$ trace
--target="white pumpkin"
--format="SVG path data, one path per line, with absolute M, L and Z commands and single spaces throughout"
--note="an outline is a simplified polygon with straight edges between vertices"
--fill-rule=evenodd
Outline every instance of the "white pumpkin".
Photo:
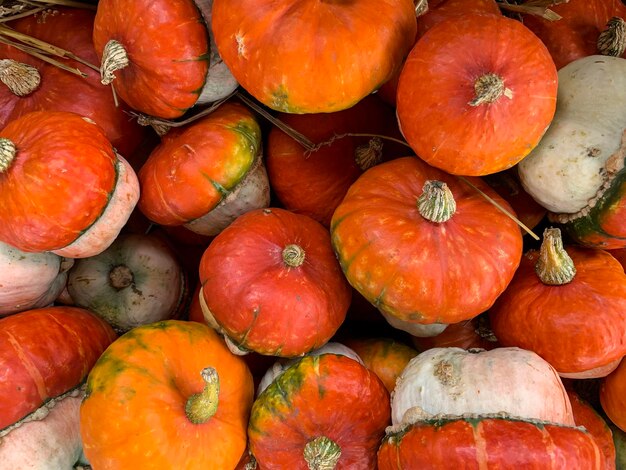
M 73 264 L 73 259 L 66 259 L 49 252 L 36 253 L 24 252 L 7 244 L 0 242 L 0 317 L 36 308 L 44 307 L 50 305 L 64 289 L 67 279 L 67 271 Z
M 398 379 L 391 400 L 393 429 L 399 430 L 417 421 L 443 415 L 490 415 L 504 413 L 512 417 L 550 422 L 574 426 L 571 404 L 558 374 L 552 366 L 533 352 L 517 348 L 497 348 L 489 351 L 481 350 L 467 350 L 452 347 L 430 349 L 418 355 L 409 362 Z

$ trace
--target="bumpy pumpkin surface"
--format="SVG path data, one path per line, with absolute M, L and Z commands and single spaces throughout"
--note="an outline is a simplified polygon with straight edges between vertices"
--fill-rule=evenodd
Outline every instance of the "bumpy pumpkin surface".
M 197 323 L 168 320 L 138 327 L 123 335 L 104 352 L 88 376 L 86 394 L 80 410 L 81 433 L 84 445 L 84 452 L 92 466 L 100 469 L 165 468 L 222 470 L 235 467 L 246 446 L 246 427 L 253 394 L 252 378 L 245 363 L 231 353 L 215 332 L 208 327 Z

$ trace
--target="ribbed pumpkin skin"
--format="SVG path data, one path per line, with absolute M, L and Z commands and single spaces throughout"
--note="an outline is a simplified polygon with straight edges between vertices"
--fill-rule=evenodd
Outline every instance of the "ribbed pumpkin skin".
M 400 67 L 401 62 L 413 43 L 416 25 L 413 2 L 405 0 L 361 0 L 353 2 L 320 2 L 316 0 L 215 0 L 212 12 L 212 28 L 219 53 L 238 82 L 259 101 L 278 111 L 292 113 L 314 113 L 338 111 L 350 107 L 379 87 Z
M 155 223 L 166 225 L 181 225 L 208 213 L 235 187 L 248 172 L 255 161 L 261 144 L 261 131 L 251 111 L 241 104 L 232 102 L 224 104 L 214 112 L 202 119 L 182 128 L 174 128 L 162 137 L 162 142 L 151 154 L 138 173 L 142 190 L 139 203 L 140 210 Z
M 17 97 L 5 86 L 0 87 L 0 129 L 13 120 L 33 111 L 62 111 L 73 112 L 91 119 L 102 127 L 107 137 L 122 156 L 132 161 L 132 155 L 144 135 L 144 129 L 133 119 L 129 119 L 128 108 L 122 103 L 116 108 L 111 90 L 100 83 L 100 73 L 71 59 L 63 62 L 69 66 L 77 68 L 87 75 L 86 79 L 67 72 L 9 46 L 0 43 L 0 57 L 13 59 L 36 67 L 40 74 L 41 80 L 39 87 L 29 95 L 24 97 Z M 55 14 L 48 14 L 42 21 L 40 15 L 32 15 L 9 23 L 8 26 L 18 31 L 70 51 L 79 57 L 93 64 L 99 63 L 92 41 L 93 25 L 95 14 L 90 10 L 55 7 Z
M 87 310 L 73 307 L 50 307 L 31 310 L 0 319 L 0 368 L 2 375 L 0 382 L 0 430 L 18 421 L 50 399 L 54 398 L 79 385 L 84 379 L 100 355 L 117 336 L 110 326 Z
M 314 152 L 309 152 L 293 139 L 274 126 L 269 133 L 266 153 L 268 174 L 271 186 L 285 208 L 311 217 L 324 225 L 329 226 L 332 214 L 343 198 L 350 186 L 364 170 L 357 164 L 355 153 L 359 146 L 367 146 L 371 137 L 355 137 L 349 136 L 338 139 L 328 145 L 324 145 Z M 347 133 L 366 133 L 401 138 L 395 122 L 394 110 L 374 95 L 370 95 L 349 109 L 332 113 L 307 114 L 303 115 L 282 114 L 278 117 L 285 123 L 308 137 L 312 142 L 319 143 L 331 140 L 335 136 Z M 406 149 L 388 141 L 382 140 L 382 160 L 404 154 Z
M 208 327 L 197 323 L 168 320 L 138 327 L 122 336 L 105 351 L 88 377 L 86 395 L 80 410 L 81 430 L 85 454 L 94 468 L 126 470 L 132 468 L 221 470 L 235 467 L 246 446 L 246 426 L 253 395 L 253 386 L 251 374 L 242 359 L 232 354 L 215 332 Z M 203 424 L 193 424 L 185 415 L 185 403 L 191 395 L 202 391 L 204 384 L 200 372 L 207 367 L 214 367 L 218 373 L 220 386 L 217 413 Z
M 512 282 L 490 311 L 491 326 L 500 343 L 505 346 L 515 346 L 534 351 L 556 368 L 559 373 L 578 373 L 606 365 L 626 355 L 626 277 L 620 263 L 605 251 L 570 246 L 565 248 L 576 266 L 576 274 L 572 282 L 559 286 L 544 285 L 535 272 L 535 265 L 539 255 L 538 251 L 531 251 L 524 256 Z
M 589 403 L 580 398 L 578 394 L 568 389 L 568 394 L 572 407 L 576 426 L 582 426 L 591 434 L 601 450 L 604 457 L 604 469 L 608 470 L 612 470 L 616 468 L 616 451 L 611 430 L 604 420 Z
M 471 318 L 487 310 L 509 283 L 520 261 L 522 253 L 522 236 L 518 226 L 468 185 L 414 157 L 404 157 L 371 168 L 354 183 L 335 212 L 331 224 L 331 239 L 345 275 L 353 287 L 380 309 L 402 320 L 424 323 L 453 323 Z M 438 224 L 425 220 L 417 210 L 417 201 L 427 180 L 440 180 L 448 185 L 456 202 L 456 212 L 448 221 Z M 482 181 L 471 179 L 473 183 L 510 212 L 510 206 Z
M 320 356 L 306 356 L 279 376 L 256 400 L 253 405 L 248 429 L 250 448 L 261 468 L 269 470 L 277 469 L 308 470 L 308 466 L 303 457 L 303 450 L 308 442 L 320 436 L 325 436 L 341 447 L 341 455 L 335 467 L 336 470 L 370 470 L 375 467 L 377 449 L 390 418 L 389 396 L 383 384 L 373 373 L 357 362 L 344 356 L 325 354 Z
M 477 418 L 470 419 L 454 418 L 415 424 L 404 433 L 384 438 L 378 454 L 378 470 L 460 469 L 473 470 L 519 469 L 532 470 L 600 470 L 605 468 L 601 451 L 590 434 L 578 428 L 495 418 Z
M 543 41 L 550 53 L 558 69 L 579 58 L 597 54 L 597 42 L 599 34 L 606 29 L 606 25 L 609 19 L 616 16 L 626 20 L 626 5 L 619 0 L 570 0 L 564 3 L 549 7 L 562 18 L 557 21 L 549 21 L 531 14 L 524 15 L 523 20 L 524 24 Z M 623 53 L 622 57 L 626 57 Z
M 557 73 L 549 53 L 541 41 L 519 22 L 502 16 L 472 14 L 461 17 L 449 19 L 434 26 L 417 42 L 407 59 L 400 75 L 397 96 L 397 113 L 402 132 L 416 154 L 430 164 L 453 174 L 480 176 L 502 171 L 518 163 L 536 146 L 553 118 L 556 107 Z M 475 97 L 475 80 L 486 74 L 497 74 L 510 91 L 510 97 L 503 95 L 493 102 L 473 106 L 469 104 Z
M 626 432 L 626 361 L 622 360 L 617 368 L 613 372 L 603 379 L 600 390 L 600 399 L 603 410 L 614 424 L 622 430 Z
M 308 217 L 277 208 L 250 211 L 241 216 L 214 239 L 202 256 L 199 271 L 204 299 L 215 319 L 232 341 L 243 348 L 264 354 L 289 357 L 300 355 L 325 344 L 337 330 L 344 320 L 351 298 L 351 291 L 334 256 L 327 231 L 318 223 Z M 305 251 L 304 263 L 298 267 L 288 267 L 283 260 L 282 253 L 285 247 L 295 243 Z
M 208 68 L 208 35 L 200 12 L 192 0 L 135 0 L 131 2 L 124 0 L 104 0 L 99 2 L 93 30 L 93 42 L 100 61 L 105 46 L 109 40 L 114 39 L 121 43 L 127 51 L 130 64 L 126 68 L 116 71 L 113 85 L 121 98 L 131 107 L 149 115 L 170 119 L 177 118 L 196 103 L 205 81 Z
M 100 128 L 73 113 L 41 111 L 28 114 L 8 124 L 0 133 L 0 137 L 10 139 L 17 148 L 17 154 L 9 168 L 0 175 L 0 240 L 24 251 L 49 251 L 67 246 L 77 238 L 102 214 L 116 183 L 116 158 L 113 148 Z

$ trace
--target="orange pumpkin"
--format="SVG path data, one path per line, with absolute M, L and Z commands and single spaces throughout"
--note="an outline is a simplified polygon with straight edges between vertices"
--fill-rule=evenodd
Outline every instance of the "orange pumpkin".
M 51 251 L 59 255 L 73 258 L 93 256 L 105 250 L 113 241 L 129 218 L 139 197 L 139 184 L 135 173 L 128 163 L 116 153 L 100 127 L 91 121 L 74 113 L 41 111 L 27 114 L 9 123 L 0 133 L 0 240 L 24 251 Z
M 600 388 L 600 400 L 602 408 L 611 421 L 622 430 L 626 432 L 626 361 L 622 360 L 617 368 L 610 374 L 603 379 Z
M 331 224 L 332 242 L 345 275 L 351 284 L 383 313 L 403 321 L 422 324 L 453 323 L 471 318 L 487 310 L 508 285 L 520 261 L 522 253 L 522 235 L 518 226 L 467 184 L 413 157 L 405 157 L 375 166 L 359 177 L 335 212 Z M 473 178 L 473 183 L 510 211 L 510 206 L 482 181 Z
M 406 60 L 399 79 L 397 99 L 397 113 L 402 133 L 417 155 L 430 164 L 452 174 L 471 175 L 486 175 L 507 169 L 522 160 L 537 144 L 553 118 L 556 108 L 557 72 L 551 57 L 542 42 L 518 21 L 495 15 L 470 14 L 438 23 L 419 39 Z
M 99 469 L 162 468 L 201 468 L 211 470 L 221 470 L 235 467 L 246 447 L 246 427 L 253 396 L 252 378 L 245 363 L 230 352 L 216 333 L 208 327 L 197 323 L 168 320 L 138 327 L 123 335 L 105 351 L 89 374 L 86 393 L 80 412 L 81 433 L 84 445 L 84 452 L 92 466 Z
M 292 113 L 314 113 L 338 111 L 350 107 L 375 90 L 397 70 L 413 42 L 416 24 L 413 2 L 408 0 L 360 0 L 356 2 L 330 2 L 282 0 L 214 0 L 212 15 L 212 28 L 219 53 L 238 82 L 259 101 L 278 111 Z

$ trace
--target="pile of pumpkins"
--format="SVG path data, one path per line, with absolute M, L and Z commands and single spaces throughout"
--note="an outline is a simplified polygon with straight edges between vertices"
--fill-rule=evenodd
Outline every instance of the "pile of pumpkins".
M 103 0 L 71 6 L 0 0 L 0 15 L 15 15 L 0 25 L 0 465 L 1 469 L 239 469 L 599 469 L 626 468 L 626 218 L 626 5 L 619 0 L 536 2 L 481 0 L 328 0 Z

